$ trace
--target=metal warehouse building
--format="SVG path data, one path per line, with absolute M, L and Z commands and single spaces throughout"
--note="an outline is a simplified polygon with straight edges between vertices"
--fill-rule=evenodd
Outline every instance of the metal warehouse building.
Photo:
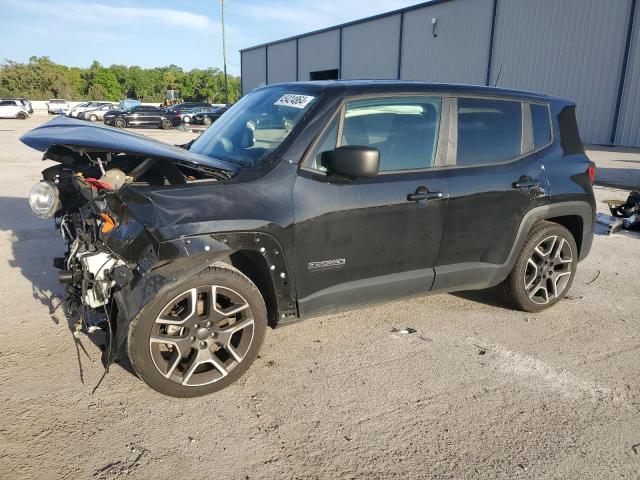
M 331 79 L 399 79 L 493 85 L 499 77 L 498 86 L 541 92 L 572 99 L 578 104 L 578 115 L 583 141 L 594 144 L 611 144 L 640 147 L 640 18 L 636 6 L 637 0 L 434 0 L 428 2 L 356 21 L 241 50 L 242 89 L 244 94 L 257 86 L 287 81 Z

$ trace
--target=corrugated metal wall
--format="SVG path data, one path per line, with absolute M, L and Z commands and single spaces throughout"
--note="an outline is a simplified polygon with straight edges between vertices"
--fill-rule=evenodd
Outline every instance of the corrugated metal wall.
M 401 78 L 411 80 L 454 82 L 477 84 L 485 84 L 488 57 L 492 15 L 492 0 L 460 0 L 438 4 L 404 13 L 403 44 L 401 66 Z M 433 34 L 432 18 L 437 17 L 436 38 Z
M 296 41 L 293 40 L 268 46 L 268 79 L 267 83 L 271 84 L 296 80 Z
M 640 10 L 640 5 L 636 5 L 635 23 L 634 23 L 632 40 L 629 52 L 629 56 L 621 106 L 615 143 L 620 145 L 629 146 L 636 146 L 640 147 Z
M 397 79 L 400 30 L 400 15 L 394 15 L 354 25 L 343 28 L 342 37 L 342 79 Z
M 261 47 L 242 52 L 241 59 L 241 68 L 242 74 L 241 78 L 242 86 L 242 92 L 247 93 L 256 87 L 266 82 L 266 47 Z
M 300 81 L 306 81 L 310 80 L 309 73 L 315 71 L 330 70 L 339 68 L 339 29 L 336 29 L 320 33 L 303 37 L 299 39 L 298 52 L 298 77 Z
M 577 114 L 583 140 L 588 143 L 609 144 L 612 134 L 627 36 L 632 0 L 496 0 L 494 40 L 490 42 L 494 0 L 435 0 L 433 4 L 420 5 L 373 18 L 298 37 L 298 80 L 310 80 L 309 72 L 342 68 L 341 79 L 368 78 L 397 79 L 399 67 L 401 79 L 482 84 L 486 83 L 487 67 L 491 62 L 490 83 L 494 84 L 500 71 L 499 86 L 540 92 L 572 99 L 578 104 Z M 636 16 L 615 142 L 621 145 L 640 147 L 640 11 Z M 268 46 L 269 83 L 294 80 L 296 71 L 295 39 Z M 242 89 L 244 93 L 265 82 L 265 46 L 242 51 Z M 435 39 L 431 21 L 435 16 L 438 20 Z
M 542 92 L 572 99 L 578 104 L 577 115 L 583 141 L 591 143 L 609 143 L 616 103 L 631 0 L 535 0 L 502 0 L 498 2 L 491 80 L 493 84 L 502 66 L 499 82 L 499 86 Z

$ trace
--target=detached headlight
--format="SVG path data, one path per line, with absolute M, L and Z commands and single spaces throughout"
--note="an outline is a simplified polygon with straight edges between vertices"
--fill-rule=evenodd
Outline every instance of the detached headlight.
M 29 198 L 29 205 L 32 212 L 37 216 L 43 219 L 53 218 L 60 207 L 60 203 L 58 191 L 56 185 L 48 181 L 40 181 L 31 190 Z

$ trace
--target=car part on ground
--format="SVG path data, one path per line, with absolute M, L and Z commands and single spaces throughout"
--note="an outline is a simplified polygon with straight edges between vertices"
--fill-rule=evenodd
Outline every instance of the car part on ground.
M 579 261 L 588 255 L 593 238 L 595 204 L 592 186 L 595 165 L 584 155 L 572 102 L 540 95 L 493 88 L 411 82 L 344 81 L 281 84 L 261 87 L 241 99 L 195 140 L 179 148 L 104 126 L 63 118 L 48 123 L 21 137 L 24 143 L 45 152 L 44 158 L 60 163 L 43 171 L 44 182 L 33 194 L 34 213 L 55 218 L 68 247 L 63 259 L 56 261 L 72 304 L 78 309 L 105 313 L 115 351 L 127 350 L 136 371 L 148 384 L 167 395 L 192 396 L 212 392 L 236 380 L 257 354 L 265 327 L 283 325 L 330 310 L 420 294 L 498 287 L 515 308 L 536 312 L 557 303 L 569 289 Z M 104 122 L 123 127 L 144 116 L 143 106 L 124 112 L 107 112 Z M 169 127 L 170 115 L 150 123 Z

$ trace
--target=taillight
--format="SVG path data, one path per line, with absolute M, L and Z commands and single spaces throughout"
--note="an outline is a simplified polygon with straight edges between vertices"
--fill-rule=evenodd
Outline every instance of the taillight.
M 590 165 L 587 172 L 590 183 L 593 184 L 595 183 L 596 169 L 595 165 Z

